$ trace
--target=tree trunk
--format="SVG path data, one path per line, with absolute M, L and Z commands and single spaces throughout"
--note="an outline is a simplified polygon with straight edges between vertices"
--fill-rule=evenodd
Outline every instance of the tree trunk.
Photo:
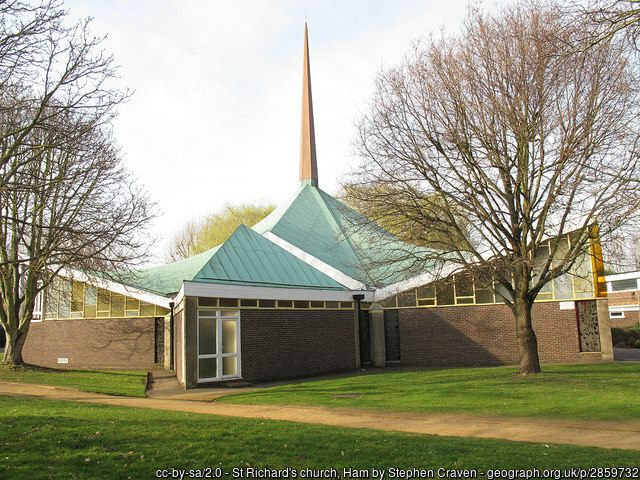
M 15 332 L 6 331 L 6 345 L 3 359 L 1 364 L 6 365 L 24 365 L 24 361 L 22 355 L 22 351 L 27 335 L 19 330 Z
M 538 352 L 537 337 L 532 327 L 531 318 L 531 311 L 533 303 L 525 298 L 517 298 L 514 307 L 514 313 L 516 321 L 517 335 L 517 341 L 519 350 L 520 362 L 520 375 L 530 375 L 540 373 L 541 371 Z

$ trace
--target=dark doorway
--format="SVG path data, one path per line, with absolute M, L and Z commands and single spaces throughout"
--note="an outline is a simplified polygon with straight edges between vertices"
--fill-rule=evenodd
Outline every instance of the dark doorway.
M 389 362 L 393 362 L 400 361 L 399 314 L 399 310 L 384 310 L 385 343 L 386 361 Z
M 163 364 L 164 362 L 164 318 L 155 318 L 155 364 Z
M 371 351 L 370 328 L 370 316 L 368 310 L 361 310 L 359 313 L 359 329 L 360 351 L 360 359 L 362 367 L 366 367 L 371 365 Z

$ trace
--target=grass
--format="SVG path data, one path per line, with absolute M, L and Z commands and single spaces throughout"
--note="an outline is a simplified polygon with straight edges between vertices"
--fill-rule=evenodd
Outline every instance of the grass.
M 464 414 L 582 419 L 621 420 L 640 419 L 640 404 L 637 400 L 637 393 L 640 389 L 640 364 L 592 364 L 590 365 L 545 366 L 541 375 L 522 377 L 512 367 L 407 371 L 387 371 L 383 373 L 286 385 L 250 392 L 235 394 L 219 399 L 220 402 L 244 404 L 308 405 L 416 412 L 460 413 Z M 334 398 L 335 393 L 361 393 L 359 398 Z
M 560 445 L 549 445 L 482 439 L 432 436 L 273 421 L 224 417 L 27 398 L 0 397 L 0 479 L 99 478 L 156 478 L 156 471 L 169 468 L 184 469 L 220 468 L 224 478 L 230 478 L 236 468 L 246 470 L 250 467 L 277 469 L 292 468 L 296 470 L 335 468 L 340 476 L 344 467 L 363 469 L 415 468 L 422 469 L 474 469 L 485 472 L 489 469 L 558 469 L 600 467 L 637 467 L 637 452 L 632 451 Z
M 31 365 L 23 366 L 12 366 L 0 365 L 0 380 L 5 381 L 30 383 L 57 386 L 71 387 L 83 391 L 125 396 L 140 397 L 145 397 L 147 373 L 135 371 L 98 371 L 57 369 L 41 367 Z

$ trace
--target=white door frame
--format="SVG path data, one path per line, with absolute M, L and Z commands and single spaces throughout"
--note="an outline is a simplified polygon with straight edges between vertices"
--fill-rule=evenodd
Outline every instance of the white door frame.
M 232 379 L 241 378 L 241 351 L 240 310 L 221 308 L 198 307 L 197 312 L 197 357 L 196 361 L 197 371 L 197 382 L 208 382 Z M 212 354 L 200 354 L 200 318 L 216 319 L 216 353 Z M 222 349 L 223 343 L 223 321 L 235 321 L 236 326 L 235 330 L 236 338 L 236 352 L 232 353 L 224 353 Z M 200 359 L 206 359 L 213 358 L 217 359 L 217 377 L 200 378 Z M 223 358 L 236 357 L 236 374 L 230 375 L 223 375 Z M 206 315 L 201 315 L 201 312 L 206 313 Z

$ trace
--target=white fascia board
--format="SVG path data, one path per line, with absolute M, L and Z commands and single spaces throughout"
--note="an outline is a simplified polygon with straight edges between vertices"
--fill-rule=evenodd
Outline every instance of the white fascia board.
M 633 272 L 629 272 L 618 274 L 606 275 L 605 278 L 606 282 L 616 281 L 620 280 L 639 279 L 640 279 L 640 271 L 635 271 Z
M 387 298 L 398 294 L 407 290 L 429 284 L 434 281 L 448 276 L 456 270 L 460 268 L 459 265 L 451 265 L 441 269 L 437 275 L 432 272 L 427 272 L 375 290 L 374 298 L 374 302 L 382 301 Z
M 618 312 L 635 311 L 639 311 L 640 309 L 639 305 L 635 304 L 636 305 L 627 305 L 609 306 L 609 311 L 612 312 Z
M 184 281 L 181 291 L 184 296 L 195 296 L 252 299 L 287 300 L 342 301 L 353 301 L 353 294 L 362 294 L 365 296 L 364 301 L 373 301 L 373 291 L 367 290 L 351 290 L 347 291 L 335 290 L 309 289 L 283 288 L 217 284 L 200 282 L 194 282 Z
M 269 231 L 266 231 L 261 235 L 301 260 L 339 283 L 352 290 L 363 290 L 367 288 L 366 285 L 349 276 L 332 266 L 313 256 L 296 246 L 281 238 Z
M 174 309 L 177 309 L 180 305 L 184 297 L 184 283 L 183 283 L 179 291 L 174 298 Z
M 161 306 L 166 308 L 170 308 L 169 303 L 173 301 L 172 299 L 164 296 L 155 294 L 129 286 L 108 280 L 90 276 L 83 272 L 63 269 L 59 273 L 60 276 L 87 283 L 93 286 L 105 289 L 117 293 L 132 297 L 145 302 Z

